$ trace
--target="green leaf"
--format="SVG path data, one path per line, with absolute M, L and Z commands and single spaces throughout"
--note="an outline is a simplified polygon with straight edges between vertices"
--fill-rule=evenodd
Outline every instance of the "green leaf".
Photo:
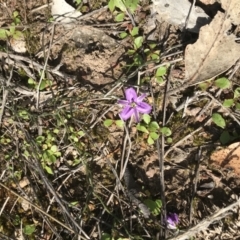
M 52 85 L 52 81 L 47 79 L 43 79 L 40 85 L 39 89 L 42 90 L 43 90 L 49 86 Z
M 14 19 L 15 18 L 18 16 L 19 16 L 19 15 L 18 11 L 14 11 L 12 15 Z
M 162 77 L 156 77 L 156 81 L 160 84 L 162 84 L 164 81 Z
M 164 66 L 162 66 L 158 68 L 155 75 L 156 77 L 160 77 L 165 75 L 167 71 L 167 68 Z
M 120 13 L 115 17 L 115 21 L 120 22 L 124 20 L 125 14 L 124 13 Z
M 142 45 L 143 41 L 143 37 L 141 36 L 137 37 L 134 39 L 134 47 L 135 49 L 139 49 Z
M 58 147 L 56 145 L 52 145 L 50 149 L 53 153 L 57 152 L 58 151 Z
M 105 127 L 108 127 L 112 125 L 113 121 L 112 119 L 106 119 L 103 124 L 104 124 Z
M 115 4 L 115 6 L 121 10 L 121 11 L 125 12 L 126 10 L 126 8 L 122 0 L 114 0 Z
M 220 88 L 223 89 L 229 88 L 230 86 L 230 82 L 227 78 L 223 77 L 224 78 L 220 78 L 215 81 L 215 85 Z
M 159 129 L 159 125 L 158 124 L 156 121 L 154 121 L 150 123 L 148 129 L 150 130 L 148 131 L 155 132 Z
M 85 132 L 83 131 L 78 131 L 77 134 L 82 137 L 85 136 Z
M 137 127 L 137 131 L 138 130 L 145 133 L 149 133 L 149 132 L 146 128 L 146 127 L 140 124 L 137 124 L 136 129 Z
M 115 8 L 116 4 L 115 6 L 115 0 L 110 0 L 108 4 L 108 7 L 111 12 L 113 12 Z
M 229 107 L 233 106 L 234 102 L 234 100 L 232 99 L 225 99 L 223 103 L 224 108 L 225 107 Z
M 23 230 L 24 234 L 28 235 L 28 236 L 33 234 L 35 230 L 35 225 L 31 224 L 33 225 L 26 225 Z
M 240 87 L 237 87 L 234 91 L 234 98 L 239 98 L 240 96 Z
M 150 115 L 146 114 L 143 114 L 142 118 L 145 123 L 148 124 L 149 124 L 151 119 Z
M 23 33 L 20 31 L 15 31 L 13 35 L 13 36 L 14 39 L 18 39 L 23 37 Z
M 47 172 L 48 173 L 52 175 L 53 175 L 53 171 L 52 170 L 49 166 L 45 165 L 44 168 Z
M 173 139 L 171 138 L 167 138 L 167 143 L 170 144 L 172 143 Z
M 128 10 L 131 10 L 129 11 L 133 14 L 137 8 L 139 1 L 140 0 L 126 0 L 125 2 L 125 6 L 126 6 Z
M 155 43 L 150 43 L 149 46 L 152 50 L 153 49 L 158 45 Z
M 155 201 L 148 199 L 147 198 L 144 202 L 144 203 L 150 210 L 153 215 L 156 216 L 160 214 L 161 210 L 162 203 L 161 200 L 157 200 Z
M 11 35 L 13 35 L 15 31 L 16 27 L 15 29 L 15 24 L 13 27 L 12 25 L 9 29 Z
M 215 113 L 212 115 L 212 119 L 214 123 L 218 126 L 222 128 L 225 128 L 226 124 L 224 119 L 219 113 Z
M 123 128 L 124 126 L 124 121 L 122 120 L 116 120 L 115 123 L 118 127 Z
M 236 103 L 235 106 L 236 110 L 240 110 L 240 103 Z
M 154 132 L 150 132 L 149 136 L 150 134 L 150 136 L 153 140 L 157 140 L 159 138 L 159 134 L 158 134 Z
M 170 136 L 172 134 L 171 130 L 167 127 L 162 127 L 160 131 L 161 131 L 161 133 L 165 136 Z
M 34 79 L 30 78 L 28 80 L 28 84 L 32 85 L 36 85 L 36 81 L 35 83 Z
M 155 202 L 158 208 L 161 208 L 162 206 L 162 201 L 160 199 L 156 199 L 158 200 L 155 200 Z
M 123 33 L 120 33 L 120 38 L 124 39 L 124 38 L 128 36 L 129 35 L 125 32 L 121 32 Z
M 198 83 L 198 87 L 203 91 L 206 91 L 209 86 L 209 82 L 203 82 L 199 84 Z
M 128 55 L 133 55 L 136 51 L 132 49 L 129 49 L 128 51 Z
M 36 142 L 40 144 L 43 142 L 44 142 L 45 138 L 44 136 L 39 136 L 36 138 Z
M 135 36 L 138 35 L 139 31 L 139 28 L 137 27 L 133 27 L 133 28 L 130 32 L 131 36 Z
M 0 29 L 0 39 L 6 39 L 10 32 L 9 31 L 4 29 Z
M 150 56 L 152 60 L 160 60 L 160 57 L 158 53 L 152 53 Z
M 103 233 L 101 239 L 102 240 L 111 240 L 112 239 L 110 234 L 106 233 Z
M 81 5 L 79 4 L 83 1 L 81 0 L 76 0 L 74 1 L 77 5 Z
M 231 138 L 231 137 L 228 131 L 223 131 L 220 137 L 220 142 L 224 145 L 230 142 Z
M 154 141 L 151 137 L 150 135 L 147 140 L 148 144 L 150 145 L 154 144 Z

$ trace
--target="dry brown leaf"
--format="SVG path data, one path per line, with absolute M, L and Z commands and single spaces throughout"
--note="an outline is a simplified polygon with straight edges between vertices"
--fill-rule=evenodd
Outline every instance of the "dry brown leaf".
M 212 4 L 218 1 L 216 0 L 201 0 L 199 1 L 207 5 L 208 4 Z
M 218 75 L 230 68 L 238 59 L 240 55 L 240 44 L 235 43 L 235 36 L 232 34 L 228 34 L 228 32 L 231 28 L 231 20 L 228 16 L 228 14 L 218 12 L 210 24 L 202 27 L 200 31 L 199 38 L 196 43 L 188 45 L 185 52 L 185 57 L 186 77 L 192 84 L 200 82 L 209 79 Z
M 221 0 L 222 7 L 226 12 L 227 15 L 232 23 L 236 25 L 240 24 L 240 1 L 238 0 Z
M 210 160 L 216 164 L 220 165 L 222 167 L 229 167 L 233 169 L 234 169 L 235 173 L 239 175 L 240 175 L 240 142 L 238 142 L 230 145 L 226 148 L 224 149 L 218 150 L 212 153 Z

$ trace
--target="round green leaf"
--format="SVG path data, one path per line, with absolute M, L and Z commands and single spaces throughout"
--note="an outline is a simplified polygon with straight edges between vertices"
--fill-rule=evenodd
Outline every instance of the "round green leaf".
M 144 126 L 140 124 L 139 124 L 136 126 L 137 130 L 138 130 L 145 133 L 149 133 L 145 126 Z
M 120 13 L 115 17 L 115 21 L 120 22 L 124 20 L 125 14 L 124 13 Z
M 148 127 L 149 131 L 154 132 L 156 132 L 159 128 L 159 126 L 157 122 L 155 121 L 151 122 L 149 125 L 149 129 Z
M 220 78 L 215 81 L 215 85 L 220 88 L 223 89 L 229 88 L 230 86 L 230 82 L 227 78 L 223 77 L 224 78 Z
M 143 117 L 143 121 L 147 124 L 149 124 L 151 119 L 150 115 L 146 114 L 143 114 L 142 119 Z
M 118 127 L 123 128 L 124 126 L 124 121 L 122 120 L 116 120 L 115 123 Z
M 150 135 L 147 140 L 148 144 L 150 145 L 154 144 L 154 141 L 151 137 Z
M 150 132 L 149 136 L 150 134 L 150 136 L 153 140 L 157 140 L 159 137 L 159 135 L 158 134 L 154 132 Z
M 156 77 L 156 81 L 160 84 L 162 84 L 164 81 L 162 77 Z
M 110 234 L 106 233 L 103 233 L 101 239 L 102 240 L 111 240 L 112 239 Z
M 111 12 L 113 12 L 115 8 L 115 0 L 110 0 L 108 3 L 108 7 Z
M 232 99 L 225 99 L 223 103 L 224 108 L 225 107 L 229 107 L 233 106 L 234 102 L 234 100 Z
M 131 36 L 135 36 L 138 35 L 139 31 L 139 27 L 133 27 L 133 28 L 130 32 Z
M 160 77 L 165 75 L 167 71 L 167 68 L 164 66 L 162 66 L 158 68 L 156 72 L 156 75 L 154 76 Z
M 135 49 L 139 49 L 142 45 L 143 41 L 143 37 L 141 36 L 137 37 L 134 39 L 134 47 Z
M 167 127 L 162 127 L 160 131 L 161 131 L 161 133 L 165 136 L 170 136 L 172 134 L 171 130 Z
M 161 207 L 162 205 L 161 200 L 158 200 L 154 201 L 150 199 L 146 199 L 144 202 L 145 205 L 150 209 L 151 213 L 155 216 L 159 215 L 161 211 Z
M 49 166 L 45 165 L 44 168 L 47 172 L 48 173 L 52 175 L 53 175 L 53 171 L 52 170 Z
M 103 124 L 104 124 L 105 127 L 108 127 L 112 125 L 113 121 L 112 119 L 106 119 Z
M 212 119 L 214 123 L 218 126 L 222 128 L 225 128 L 226 124 L 224 119 L 219 113 L 215 113 L 212 115 Z
M 240 96 L 240 87 L 239 87 L 235 89 L 234 92 L 234 98 L 239 98 Z
M 220 137 L 220 142 L 224 145 L 230 142 L 231 138 L 231 137 L 228 131 L 223 131 Z
M 240 103 L 236 103 L 235 106 L 236 110 L 240 110 Z
M 31 224 L 33 225 L 26 225 L 24 228 L 24 234 L 28 235 L 32 235 L 34 233 L 35 229 L 35 225 Z
M 50 150 L 54 153 L 58 151 L 58 147 L 56 145 L 52 145 L 54 146 L 51 146 Z
M 123 33 L 120 33 L 120 38 L 122 38 L 122 39 L 128 36 L 129 35 L 125 32 L 121 32 Z
M 9 31 L 4 29 L 0 29 L 0 39 L 6 39 L 10 32 Z

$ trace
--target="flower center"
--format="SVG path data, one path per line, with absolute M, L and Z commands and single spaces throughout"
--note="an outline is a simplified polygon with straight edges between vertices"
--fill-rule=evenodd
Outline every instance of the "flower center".
M 129 105 L 133 108 L 134 108 L 138 105 L 134 102 L 133 102 Z

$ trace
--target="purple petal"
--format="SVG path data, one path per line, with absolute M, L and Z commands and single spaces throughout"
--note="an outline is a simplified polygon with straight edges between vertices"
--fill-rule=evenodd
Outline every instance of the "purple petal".
M 128 105 L 129 103 L 129 101 L 125 100 L 120 100 L 119 99 L 118 104 L 124 105 Z
M 136 103 L 139 103 L 143 101 L 143 100 L 146 96 L 146 94 L 144 94 L 140 95 L 138 98 L 137 96 Z
M 178 224 L 179 220 L 179 218 L 177 214 L 175 213 L 170 213 L 167 217 L 167 223 L 172 226 L 176 226 L 174 225 Z
M 128 101 L 131 102 L 135 101 L 137 98 L 137 94 L 134 88 L 129 88 L 125 90 L 125 96 Z
M 130 118 L 134 113 L 134 109 L 132 107 L 128 106 L 124 107 L 124 108 L 120 114 L 119 114 L 122 120 L 126 120 Z
M 134 110 L 134 114 L 136 122 L 139 122 L 140 121 L 139 114 L 139 113 L 136 107 L 132 109 Z
M 146 113 L 147 114 L 151 112 L 152 108 L 150 105 L 144 102 L 139 102 L 141 103 L 138 103 L 136 107 L 138 112 L 142 113 Z

